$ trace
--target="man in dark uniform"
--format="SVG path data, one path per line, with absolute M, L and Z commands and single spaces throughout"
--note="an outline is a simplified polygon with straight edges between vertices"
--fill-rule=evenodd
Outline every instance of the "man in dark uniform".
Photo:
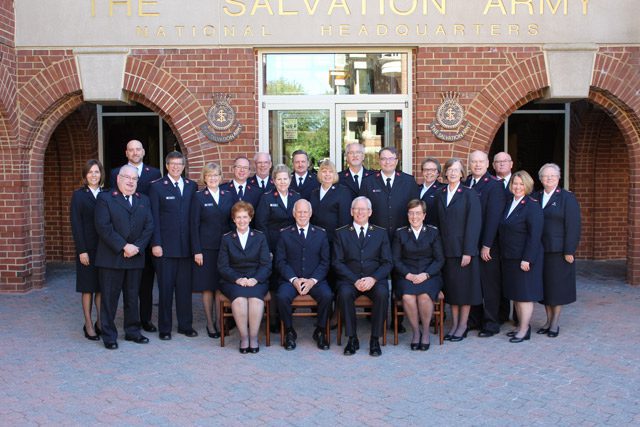
M 138 305 L 138 295 L 141 277 L 145 262 L 145 249 L 153 232 L 153 220 L 148 197 L 135 191 L 138 178 L 136 167 L 126 165 L 121 168 L 116 180 L 117 189 L 99 194 L 96 204 L 95 215 L 95 224 L 99 239 L 96 255 L 96 265 L 99 269 L 100 285 L 102 297 L 101 312 L 102 336 L 105 347 L 111 350 L 118 349 L 115 319 L 120 293 L 123 292 L 125 340 L 141 344 L 148 343 L 148 339 L 140 333 L 140 327 Z
M 438 191 L 436 191 L 445 185 L 437 180 L 441 172 L 441 163 L 435 158 L 431 157 L 427 157 L 422 163 L 421 167 L 423 176 L 423 183 L 419 188 L 419 196 L 426 204 L 427 211 L 424 223 L 428 225 L 438 226 L 436 202 Z
M 155 273 L 153 263 L 153 259 L 150 248 L 147 246 L 145 256 L 145 264 L 140 285 L 139 295 L 140 315 L 141 324 L 143 329 L 148 332 L 154 332 L 157 330 L 155 325 L 151 322 L 152 316 L 153 291 L 154 277 Z M 143 163 L 143 159 L 145 155 L 145 151 L 141 142 L 137 140 L 132 140 L 127 143 L 125 154 L 128 160 L 127 164 L 136 168 L 139 179 L 138 179 L 136 191 L 148 196 L 151 183 L 161 177 L 160 170 Z M 120 167 L 111 170 L 110 182 L 111 188 L 116 189 L 117 185 L 116 179 L 119 173 Z
M 250 162 L 248 158 L 243 156 L 239 156 L 234 160 L 233 171 L 234 178 L 227 183 L 219 185 L 221 190 L 230 192 L 232 194 L 234 204 L 238 201 L 245 201 L 251 204 L 256 210 L 258 206 L 260 198 L 263 193 L 257 186 L 251 184 L 248 180 L 250 169 Z
M 322 228 L 308 224 L 313 210 L 311 204 L 303 198 L 294 203 L 293 214 L 296 221 L 295 225 L 282 230 L 275 254 L 275 263 L 280 276 L 280 282 L 276 295 L 279 314 L 286 328 L 285 345 L 285 350 L 293 350 L 296 346 L 297 335 L 292 325 L 292 302 L 297 295 L 310 295 L 318 304 L 316 326 L 312 336 L 320 350 L 329 350 L 329 342 L 325 334 L 325 328 L 333 298 L 333 294 L 326 279 L 330 264 L 330 250 L 326 232 Z
M 308 154 L 303 150 L 296 150 L 292 155 L 292 159 L 294 172 L 291 178 L 292 182 L 290 188 L 300 194 L 302 199 L 310 200 L 311 192 L 320 186 L 320 184 L 315 173 L 309 170 L 309 161 Z
M 362 183 L 365 178 L 375 173 L 375 171 L 369 170 L 363 167 L 364 155 L 364 146 L 359 143 L 356 142 L 347 144 L 346 148 L 346 157 L 348 168 L 339 174 L 339 182 L 350 190 L 352 200 L 358 196 L 360 192 L 360 188 Z
M 254 157 L 255 175 L 249 179 L 249 185 L 259 188 L 262 194 L 275 190 L 275 186 L 270 175 L 272 164 L 272 162 L 270 154 L 265 152 L 257 152 Z
M 505 192 L 500 180 L 488 173 L 489 161 L 487 154 L 481 151 L 473 151 L 469 157 L 469 166 L 471 174 L 466 181 L 465 185 L 474 189 L 480 195 L 482 228 L 479 245 L 481 261 L 480 266 L 480 275 L 484 305 L 472 307 L 468 325 L 470 329 L 474 327 L 482 329 L 477 336 L 484 337 L 490 337 L 500 332 L 499 310 L 502 287 L 501 272 L 497 233 L 499 224 L 503 214 L 506 202 Z
M 191 279 L 192 259 L 190 247 L 190 210 L 192 198 L 197 190 L 197 185 L 192 181 L 182 178 L 181 175 L 185 167 L 185 157 L 180 153 L 175 151 L 166 155 L 167 176 L 152 183 L 150 191 L 150 198 L 154 221 L 154 231 L 151 243 L 152 253 L 154 257 L 158 280 L 159 294 L 158 324 L 160 340 L 171 340 L 173 295 L 175 289 L 176 305 L 176 315 L 178 322 L 178 333 L 194 338 L 198 333 L 192 328 L 192 302 Z
M 382 354 L 379 342 L 379 338 L 383 331 L 383 323 L 387 315 L 389 291 L 387 282 L 387 278 L 392 269 L 392 254 L 387 231 L 368 222 L 372 214 L 371 202 L 366 197 L 360 196 L 353 200 L 351 211 L 353 219 L 353 224 L 342 227 L 336 231 L 334 243 L 332 265 L 338 278 L 336 286 L 337 302 L 345 320 L 346 333 L 349 337 L 348 342 L 344 350 L 344 355 L 354 355 L 359 348 L 356 325 L 355 299 L 362 294 L 366 295 L 373 301 L 370 346 L 369 355 L 378 357 Z

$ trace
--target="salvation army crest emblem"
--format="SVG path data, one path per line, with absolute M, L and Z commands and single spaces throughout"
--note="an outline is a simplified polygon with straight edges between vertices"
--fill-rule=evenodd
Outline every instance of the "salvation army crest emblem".
M 458 102 L 459 94 L 452 92 L 447 92 L 442 95 L 443 101 L 437 109 L 435 120 L 428 125 L 435 137 L 443 141 L 454 142 L 463 138 L 470 128 L 470 122 L 465 119 L 465 112 L 464 107 Z
M 201 132 L 209 139 L 214 142 L 221 143 L 228 143 L 236 139 L 240 134 L 243 128 L 242 124 L 236 119 L 236 112 L 231 103 L 231 95 L 226 93 L 215 93 L 213 97 L 214 104 L 209 110 L 207 114 L 208 124 L 201 125 Z

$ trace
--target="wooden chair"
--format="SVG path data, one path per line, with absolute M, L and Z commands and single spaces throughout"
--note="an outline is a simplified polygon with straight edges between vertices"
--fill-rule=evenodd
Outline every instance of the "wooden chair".
M 233 316 L 231 310 L 231 301 L 219 291 L 216 291 L 216 297 L 219 301 L 218 314 L 219 325 L 221 329 L 220 332 L 221 336 L 220 341 L 221 348 L 225 346 L 225 318 L 232 318 Z M 265 309 L 264 314 L 266 318 L 266 322 L 262 322 L 265 324 L 266 346 L 270 346 L 270 331 L 269 324 L 271 295 L 268 291 L 264 298 Z
M 444 339 L 444 296 L 441 291 L 438 296 L 438 300 L 434 302 L 434 333 L 439 334 L 439 342 L 442 346 Z M 392 304 L 393 308 L 394 328 L 394 345 L 398 345 L 398 317 L 404 315 L 402 300 L 396 299 L 394 294 Z
M 309 295 L 297 295 L 292 302 L 293 316 L 296 317 L 317 317 L 317 311 L 312 309 L 317 307 L 317 302 Z M 284 323 L 281 318 L 280 323 L 280 343 L 283 347 L 285 343 L 285 330 Z M 330 316 L 328 316 L 325 331 L 327 342 L 330 342 Z M 296 309 L 308 309 L 308 311 L 299 311 Z
M 356 316 L 367 317 L 371 317 L 373 312 L 362 310 L 363 311 L 358 311 L 359 308 L 366 309 L 364 308 L 373 309 L 373 302 L 370 298 L 365 295 L 361 295 L 356 298 L 355 303 L 356 312 Z M 341 346 L 342 328 L 341 309 L 337 306 L 337 344 Z M 386 317 L 383 323 L 383 330 L 382 345 L 386 347 L 387 335 L 387 322 Z

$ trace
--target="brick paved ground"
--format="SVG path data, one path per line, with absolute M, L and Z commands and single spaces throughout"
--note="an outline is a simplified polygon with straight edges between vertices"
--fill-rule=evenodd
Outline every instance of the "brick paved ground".
M 0 425 L 146 425 L 260 425 L 323 425 L 360 423 L 370 425 L 453 425 L 640 425 L 639 393 L 640 389 L 640 289 L 626 286 L 621 279 L 624 267 L 617 263 L 581 263 L 577 303 L 564 309 L 560 337 L 552 339 L 534 334 L 530 342 L 512 345 L 504 334 L 485 340 L 474 335 L 459 343 L 436 344 L 426 353 L 408 351 L 408 334 L 401 335 L 400 346 L 384 346 L 382 358 L 370 358 L 367 353 L 368 324 L 363 320 L 359 333 L 365 349 L 352 357 L 344 357 L 333 336 L 331 351 L 321 352 L 310 343 L 311 319 L 297 319 L 298 349 L 288 353 L 278 346 L 278 338 L 256 355 L 239 355 L 236 336 L 231 336 L 225 348 L 206 336 L 199 296 L 194 296 L 195 325 L 201 336 L 191 339 L 174 333 L 174 340 L 165 343 L 150 333 L 148 346 L 121 341 L 119 351 L 107 351 L 100 342 L 90 342 L 83 337 L 79 294 L 74 293 L 74 271 L 70 266 L 50 266 L 46 288 L 26 295 L 0 295 Z M 536 306 L 533 327 L 543 324 L 543 308 Z

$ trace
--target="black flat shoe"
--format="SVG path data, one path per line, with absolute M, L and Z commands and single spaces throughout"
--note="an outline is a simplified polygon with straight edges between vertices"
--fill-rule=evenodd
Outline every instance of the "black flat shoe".
M 374 338 L 370 339 L 370 348 L 369 355 L 375 357 L 380 357 L 382 353 L 378 338 Z
M 103 333 L 102 332 L 101 328 L 98 327 L 97 320 L 94 324 L 94 329 L 96 334 L 99 336 Z
M 242 354 L 246 354 L 248 353 L 250 348 L 248 347 L 241 347 L 240 345 L 239 350 L 239 352 Z
M 159 336 L 160 340 L 171 340 L 171 333 L 160 333 Z
M 462 336 L 460 336 L 452 335 L 450 339 L 451 342 L 459 342 L 466 338 L 468 334 L 469 328 L 466 328 Z
M 92 341 L 96 341 L 100 339 L 98 335 L 94 335 L 92 336 L 87 333 L 86 326 L 83 326 L 83 330 L 85 338 Z
M 517 336 L 513 336 L 513 337 L 509 339 L 509 342 L 514 343 L 520 343 L 522 342 L 530 339 L 531 329 L 530 325 L 529 327 L 526 334 L 523 337 L 519 338 Z
M 413 351 L 419 350 L 420 343 L 410 343 L 410 349 Z
M 125 340 L 127 341 L 131 341 L 137 344 L 147 344 L 149 341 L 150 340 L 146 337 L 142 335 L 138 335 L 140 336 L 125 336 Z
M 220 338 L 221 335 L 218 329 L 214 327 L 214 332 L 210 332 L 210 331 L 207 325 L 206 330 L 209 337 L 215 339 Z
M 544 335 L 548 333 L 549 332 L 549 328 L 541 328 L 536 331 L 537 334 Z
M 348 341 L 346 346 L 345 347 L 343 354 L 348 356 L 353 355 L 356 353 L 359 348 L 359 341 L 356 335 L 348 338 Z
M 141 322 L 141 326 L 144 331 L 149 332 L 156 332 L 157 330 L 156 326 L 151 322 Z
M 257 347 L 249 347 L 248 349 L 249 353 L 255 354 L 259 352 L 260 349 L 259 346 Z
M 118 345 L 117 342 L 111 342 L 107 343 L 104 343 L 105 348 L 109 350 L 114 350 L 118 349 Z
M 509 332 L 508 333 L 507 331 L 506 336 L 510 337 L 514 337 L 517 333 L 517 331 L 511 331 Z
M 292 331 L 294 330 L 290 330 L 286 332 L 284 348 L 289 351 L 294 350 L 296 347 L 296 336 L 295 332 Z
M 325 336 L 324 330 L 320 328 L 316 328 L 312 336 L 313 340 L 316 342 L 317 346 L 318 349 L 325 350 L 329 350 L 330 346 L 330 345 Z
M 193 329 L 178 329 L 178 333 L 181 334 L 182 334 L 188 337 L 197 337 L 198 335 L 197 331 L 196 331 Z
M 559 334 L 559 327 L 555 330 L 557 331 L 553 331 L 549 330 L 547 334 L 548 337 L 553 338 L 557 337 Z
M 478 337 L 480 337 L 485 338 L 494 336 L 495 334 L 494 332 L 487 330 L 482 330 L 478 333 Z
M 429 350 L 430 346 L 430 343 L 420 343 L 419 346 L 419 350 L 421 351 L 425 351 Z
M 450 341 L 453 336 L 452 334 L 446 334 L 443 339 L 446 341 Z

